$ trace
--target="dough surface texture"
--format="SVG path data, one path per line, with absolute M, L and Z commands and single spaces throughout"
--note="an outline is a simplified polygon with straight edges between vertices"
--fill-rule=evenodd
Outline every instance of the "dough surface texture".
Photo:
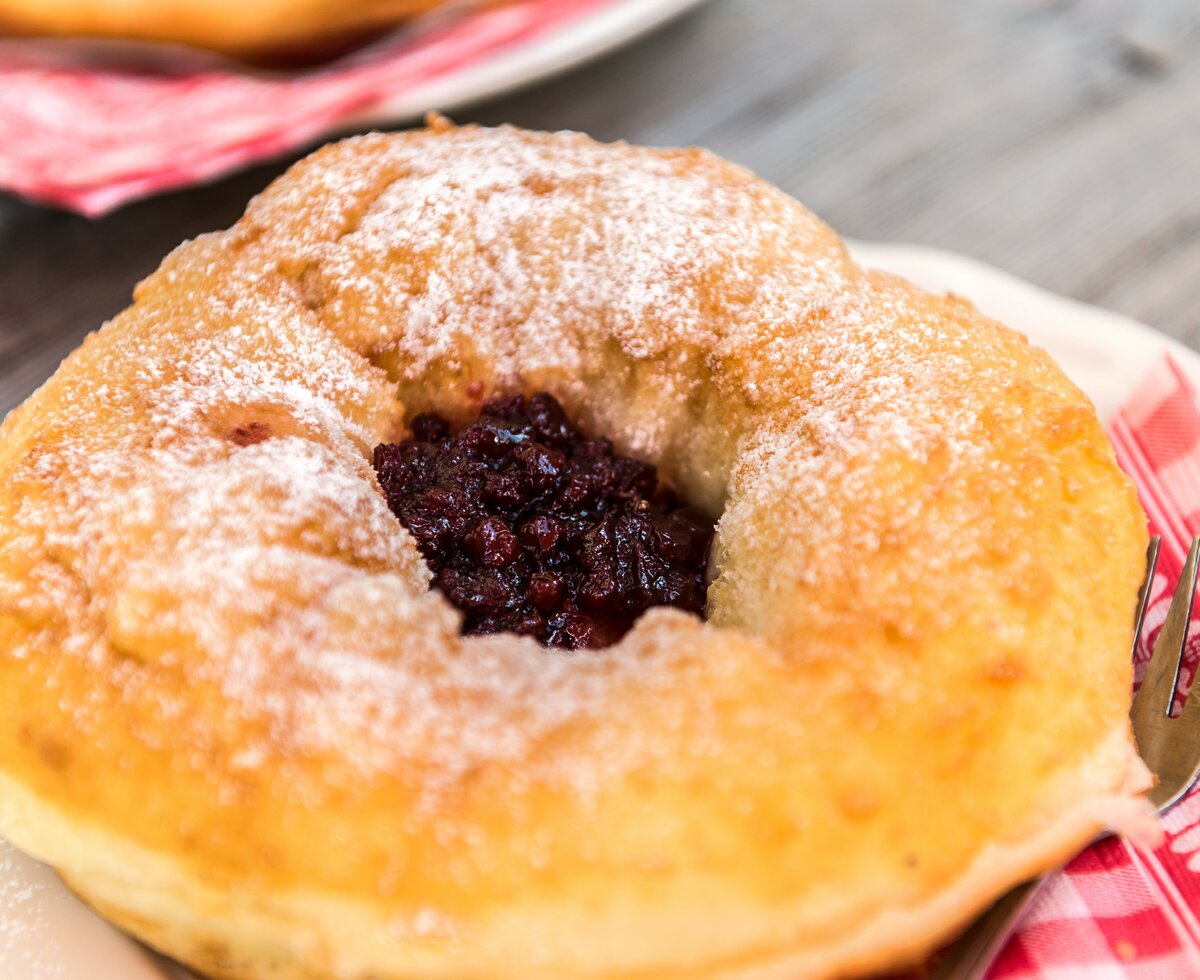
M 854 265 L 834 232 L 778 189 L 704 152 L 598 144 L 580 135 L 437 126 L 421 132 L 353 138 L 313 153 L 255 199 L 236 226 L 182 245 L 137 289 L 133 305 L 97 332 L 0 428 L 0 834 L 57 867 L 75 890 L 117 923 L 204 972 L 234 978 L 750 978 L 846 975 L 920 959 L 1011 884 L 1072 854 L 1102 826 L 1138 824 L 1147 776 L 1129 737 L 1131 624 L 1146 542 L 1145 519 L 1089 402 L 1044 353 L 963 302 Z M 719 519 L 706 619 L 652 609 L 616 647 L 563 655 L 516 636 L 465 637 L 375 483 L 370 454 L 424 410 L 466 421 L 490 395 L 550 390 L 586 431 L 606 435 Z

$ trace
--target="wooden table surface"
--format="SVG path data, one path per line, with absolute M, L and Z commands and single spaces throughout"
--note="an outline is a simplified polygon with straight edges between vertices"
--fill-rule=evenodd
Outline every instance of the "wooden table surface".
M 1121 311 L 1200 348 L 1200 5 L 1190 0 L 712 0 L 649 38 L 540 87 L 455 113 L 457 120 L 585 130 L 600 138 L 660 144 L 702 144 L 755 170 L 794 194 L 849 237 L 934 244 L 980 258 L 1052 290 Z M 248 199 L 291 162 L 283 159 L 207 186 L 139 203 L 97 222 L 0 197 L 0 415 L 29 393 L 88 332 L 127 304 L 132 286 L 179 240 L 235 221 Z

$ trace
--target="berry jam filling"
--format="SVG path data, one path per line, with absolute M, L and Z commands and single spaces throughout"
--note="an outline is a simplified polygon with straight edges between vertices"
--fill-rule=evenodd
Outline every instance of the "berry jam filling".
M 666 605 L 702 615 L 705 602 L 705 570 L 714 524 L 682 503 L 670 490 L 660 487 L 655 466 L 615 454 L 609 439 L 587 439 L 573 426 L 554 397 L 542 392 L 527 400 L 520 396 L 485 403 L 480 418 L 453 436 L 447 421 L 434 413 L 415 416 L 409 440 L 377 446 L 373 462 L 391 510 L 411 533 L 434 575 L 434 584 L 464 615 L 464 634 L 482 634 L 506 631 L 533 636 L 548 647 L 600 648 L 617 642 L 649 606 Z

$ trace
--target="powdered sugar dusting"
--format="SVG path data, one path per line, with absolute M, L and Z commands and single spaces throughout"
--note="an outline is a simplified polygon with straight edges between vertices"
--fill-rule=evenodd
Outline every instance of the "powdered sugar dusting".
M 351 230 L 335 242 L 293 247 L 313 263 L 323 318 L 330 327 L 375 354 L 400 384 L 405 397 L 461 413 L 464 391 L 474 382 L 525 388 L 550 379 L 583 418 L 623 437 L 632 451 L 665 458 L 695 420 L 688 403 L 701 399 L 706 363 L 776 325 L 798 322 L 844 283 L 849 265 L 836 237 L 791 200 L 700 151 L 662 153 L 629 147 L 603 147 L 571 134 L 540 137 L 501 129 L 482 138 L 470 130 L 420 136 L 403 145 L 404 177 L 383 189 Z M 754 381 L 746 378 L 738 395 L 753 398 Z M 653 385 L 655 413 L 640 405 Z
M 0 826 L 54 860 L 118 919 L 222 970 L 261 950 L 279 967 L 351 974 L 662 974 L 764 968 L 776 953 L 834 969 L 897 909 L 920 910 L 905 950 L 943 934 L 947 895 L 983 896 L 1056 861 L 1069 835 L 1082 842 L 1094 828 L 1073 823 L 1078 801 L 1127 792 L 1131 745 L 1100 767 L 1095 746 L 1127 731 L 1129 613 L 1142 560 L 1141 517 L 1087 402 L 1040 353 L 964 304 L 855 267 L 829 229 L 774 189 L 702 153 L 597 146 L 580 136 L 443 129 L 358 139 L 321 151 L 267 191 L 232 230 L 183 245 L 139 290 L 136 305 L 97 334 L 0 431 L 0 763 L 30 795 L 34 820 L 0 811 Z M 584 430 L 646 460 L 719 521 L 705 620 L 653 608 L 612 648 L 568 655 L 511 634 L 466 638 L 376 484 L 370 453 L 425 409 L 462 421 L 491 395 L 550 391 Z M 1054 846 L 989 877 L 975 873 L 981 846 L 1041 840 L 1047 827 Z M 105 861 L 89 865 L 72 834 L 36 833 L 39 813 L 96 827 Z M 672 940 L 714 916 L 737 926 L 690 945 Z
M 711 616 L 756 644 L 805 610 L 794 597 L 847 555 L 888 548 L 888 536 L 920 524 L 948 566 L 964 549 L 927 497 L 930 486 L 951 487 L 989 454 L 985 410 L 1001 403 L 1008 377 L 1031 357 L 1020 340 L 975 316 L 853 267 L 833 232 L 777 191 L 703 153 L 600 146 L 578 136 L 460 130 L 352 140 L 268 190 L 243 227 L 184 246 L 142 290 L 139 304 L 91 343 L 37 403 L 56 414 L 53 433 L 17 428 L 17 479 L 34 487 L 16 522 L 69 574 L 59 596 L 80 652 L 112 670 L 131 696 L 152 692 L 153 713 L 165 727 L 183 711 L 148 669 L 177 670 L 220 693 L 229 757 L 248 770 L 285 752 L 329 756 L 362 779 L 422 767 L 422 794 L 434 796 L 487 765 L 518 765 L 566 731 L 582 732 L 607 751 L 541 769 L 539 777 L 581 788 L 602 784 L 602 771 L 635 767 L 664 754 L 661 727 L 701 731 L 706 721 L 677 700 L 662 709 L 657 736 L 604 742 L 602 719 L 673 685 L 724 643 L 717 628 L 674 615 L 650 615 L 616 648 L 588 657 L 553 655 L 518 637 L 459 638 L 456 614 L 427 588 L 428 572 L 378 492 L 367 458 L 372 446 L 401 430 L 404 416 L 433 407 L 460 418 L 494 391 L 547 387 L 579 418 L 645 458 L 722 519 Z M 55 576 L 12 558 L 28 588 L 0 571 L 6 604 L 24 610 Z M 997 486 L 1015 486 L 1016 472 L 992 472 Z M 9 530 L 0 549 L 29 551 Z M 1065 384 L 1044 372 L 1047 390 Z

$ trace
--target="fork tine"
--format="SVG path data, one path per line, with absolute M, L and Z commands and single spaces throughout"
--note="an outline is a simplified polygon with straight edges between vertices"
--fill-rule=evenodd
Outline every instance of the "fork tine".
M 1183 650 L 1187 635 L 1197 574 L 1197 564 L 1200 557 L 1200 537 L 1193 540 L 1163 626 L 1158 637 L 1141 686 L 1133 702 L 1131 713 L 1136 730 L 1141 715 L 1148 712 L 1157 712 L 1166 716 L 1170 715 L 1182 660 Z
M 1181 733 L 1180 740 L 1193 744 L 1200 742 L 1200 689 L 1193 678 L 1193 683 L 1178 720 L 1180 724 L 1192 730 L 1186 733 Z M 1193 551 L 1197 550 L 1200 545 L 1200 537 L 1193 542 Z M 1184 645 L 1186 644 L 1187 638 L 1185 625 Z M 1196 696 L 1192 696 L 1192 691 L 1196 691 Z M 1196 563 L 1200 567 L 1200 560 Z
M 1131 652 L 1131 659 L 1135 657 L 1144 622 L 1150 591 L 1160 552 L 1161 536 L 1155 535 L 1149 539 L 1146 554 L 1146 571 L 1139 589 L 1136 606 Z
M 1173 805 L 1187 793 L 1200 773 L 1200 753 L 1196 750 L 1200 739 L 1200 689 L 1190 693 L 1178 718 L 1170 717 L 1188 631 L 1200 549 L 1200 537 L 1193 541 L 1184 571 L 1173 597 L 1166 621 L 1155 648 L 1152 664 L 1161 657 L 1164 662 L 1154 680 L 1157 688 L 1149 693 L 1140 707 L 1136 700 L 1131 715 L 1134 730 L 1143 758 L 1158 778 L 1149 794 L 1149 801 L 1161 811 Z

